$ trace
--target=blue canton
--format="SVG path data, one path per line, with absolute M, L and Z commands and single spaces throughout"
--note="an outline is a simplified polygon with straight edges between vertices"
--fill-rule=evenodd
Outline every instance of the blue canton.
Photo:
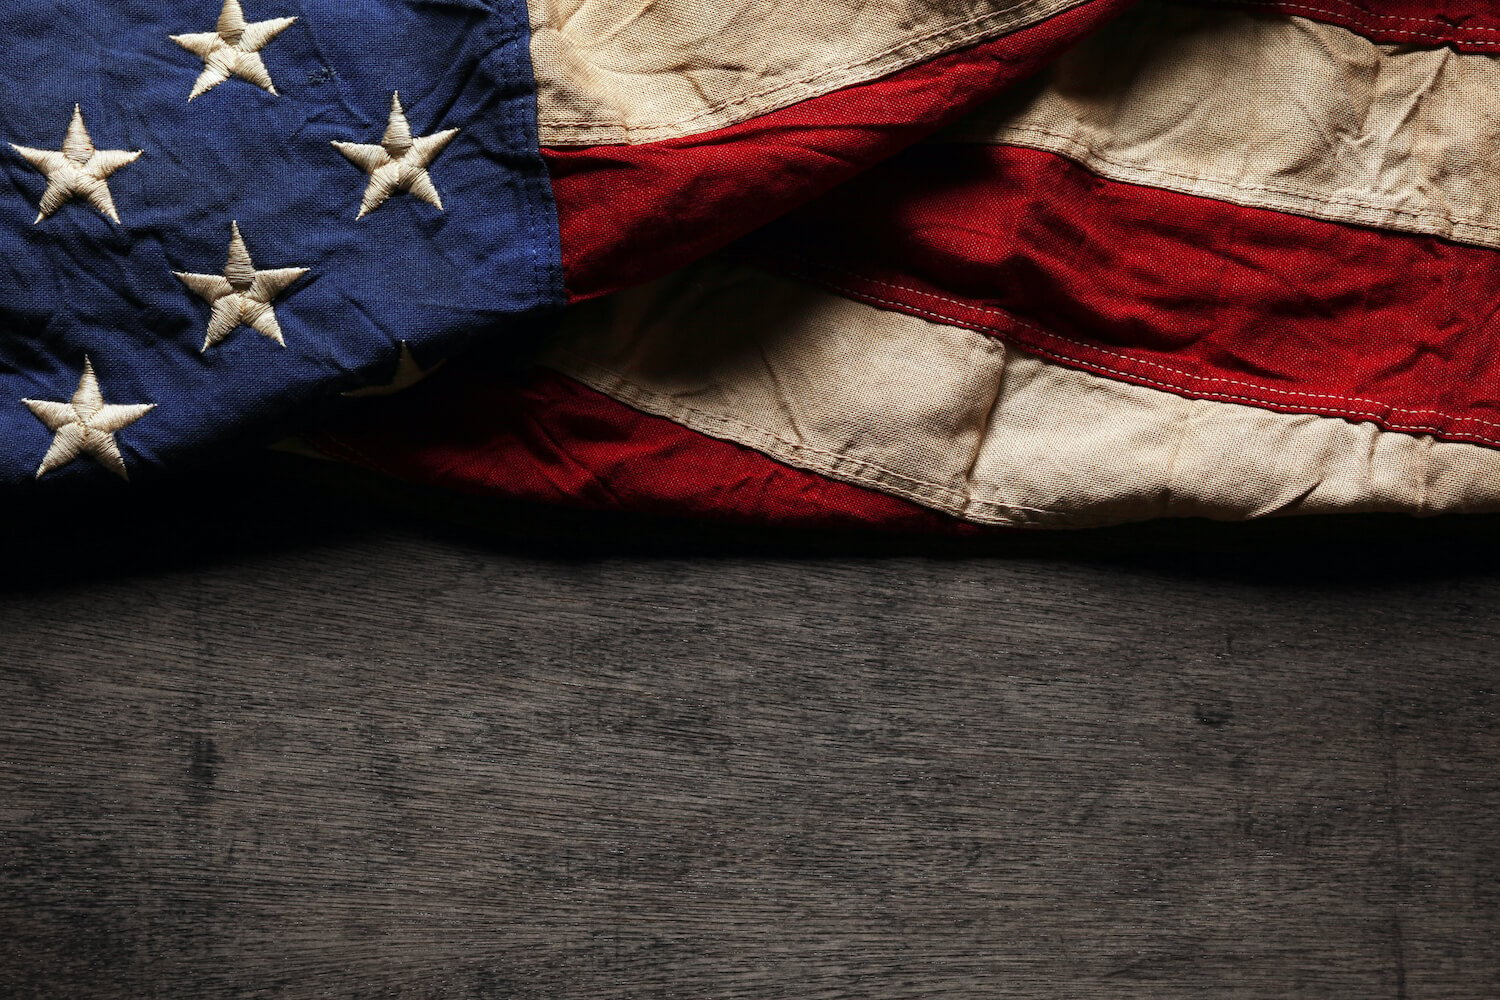
M 403 357 L 430 364 L 478 336 L 502 336 L 561 306 L 563 294 L 555 211 L 538 149 L 526 6 L 506 0 L 7 0 L 0 139 L 0 484 L 129 475 L 273 432 L 310 403 L 389 379 Z

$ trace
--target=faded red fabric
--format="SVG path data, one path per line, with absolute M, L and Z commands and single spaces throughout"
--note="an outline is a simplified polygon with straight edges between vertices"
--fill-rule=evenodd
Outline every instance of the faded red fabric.
M 1490 53 L 1500 50 L 1500 12 L 1490 0 L 1331 0 L 1227 0 L 1230 5 L 1329 22 L 1351 30 L 1374 41 L 1417 46 L 1449 45 L 1460 51 Z
M 899 498 L 791 468 L 748 448 L 700 434 L 664 418 L 644 414 L 550 370 L 539 370 L 522 386 L 508 383 L 497 369 L 448 366 L 415 389 L 387 399 L 366 401 L 343 422 L 308 440 L 328 456 L 391 475 L 463 491 L 574 507 L 692 516 L 723 521 L 816 528 L 877 528 L 961 534 L 981 530 Z
M 646 144 L 543 150 L 552 176 L 559 217 L 567 293 L 572 301 L 587 299 L 657 278 L 709 253 L 819 195 L 913 143 L 1046 65 L 1066 46 L 1131 4 L 1132 0 L 1094 0 L 1041 23 L 987 43 L 951 53 L 872 82 L 840 90 L 731 127 L 682 138 Z
M 917 148 L 863 176 L 747 242 L 752 259 L 871 303 L 998 335 L 1041 356 L 1107 376 L 1191 396 L 1379 423 L 1389 429 L 1500 445 L 1500 253 L 1426 237 L 1358 227 L 1103 179 L 1059 155 L 1022 148 L 945 144 Z
M 540 371 L 523 388 L 507 381 L 508 360 L 480 355 L 449 366 L 419 387 L 390 400 L 368 401 L 308 441 L 326 454 L 399 477 L 469 491 L 558 504 L 812 527 L 870 527 L 963 533 L 979 529 L 901 499 L 792 468 L 740 445 L 718 440 L 626 406 L 555 373 Z M 568 296 L 578 301 L 653 279 L 691 262 L 846 181 L 1041 68 L 1071 43 L 1135 0 L 1093 0 L 1040 24 L 885 77 L 714 132 L 644 145 L 544 150 L 555 181 Z

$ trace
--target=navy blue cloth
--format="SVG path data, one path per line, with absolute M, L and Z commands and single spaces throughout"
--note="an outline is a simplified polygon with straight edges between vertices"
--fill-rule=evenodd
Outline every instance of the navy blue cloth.
M 476 337 L 503 337 L 526 318 L 559 308 L 563 297 L 556 217 L 537 143 L 526 9 L 518 0 L 243 0 L 246 20 L 298 19 L 260 52 L 280 96 L 235 77 L 188 102 L 204 61 L 168 37 L 214 30 L 222 0 L 7 0 L 0 54 L 0 421 L 0 484 L 32 481 L 54 435 L 20 400 L 70 400 L 89 356 L 109 404 L 156 403 L 157 408 L 116 435 L 132 477 L 265 428 L 310 400 L 390 378 L 402 340 L 427 362 Z M 203 352 L 210 306 L 175 277 L 173 272 L 222 273 L 235 219 L 258 268 L 306 267 L 311 270 L 274 301 L 286 348 L 246 326 Z M 393 91 L 399 91 L 415 135 L 462 129 L 429 168 L 446 210 L 400 192 L 363 219 L 355 220 L 369 177 L 332 147 L 331 140 L 378 144 L 385 130 Z M 9 146 L 59 150 L 76 103 L 98 149 L 141 150 L 145 154 L 108 181 L 122 222 L 117 226 L 80 198 L 33 225 L 47 179 Z M 111 476 L 84 454 L 44 480 Z

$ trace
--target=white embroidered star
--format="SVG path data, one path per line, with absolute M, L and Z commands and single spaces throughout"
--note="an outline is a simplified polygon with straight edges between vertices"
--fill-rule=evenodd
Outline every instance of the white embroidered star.
M 432 182 L 427 168 L 461 130 L 454 128 L 423 137 L 413 137 L 409 123 L 397 93 L 393 93 L 387 128 L 380 144 L 362 144 L 335 140 L 331 143 L 347 158 L 370 176 L 357 218 L 362 218 L 399 191 L 406 191 L 443 211 L 441 197 Z
M 70 402 L 43 401 L 27 399 L 21 400 L 54 435 L 51 445 L 36 473 L 37 478 L 68 464 L 81 454 L 89 454 L 104 467 L 125 479 L 129 478 L 123 456 L 115 439 L 115 433 L 132 424 L 155 408 L 155 404 L 113 405 L 104 400 L 91 361 L 85 357 L 83 374 Z
M 40 223 L 64 204 L 76 197 L 84 199 L 102 214 L 117 224 L 121 221 L 115 207 L 107 181 L 114 172 L 131 163 L 142 155 L 141 151 L 97 150 L 88 131 L 79 107 L 76 105 L 60 151 L 43 150 L 12 144 L 12 148 L 47 177 L 48 184 L 41 200 L 35 223 Z
M 202 351 L 220 343 L 242 324 L 251 327 L 284 347 L 285 342 L 272 305 L 273 299 L 310 269 L 297 267 L 263 270 L 256 269 L 236 222 L 234 222 L 226 266 L 222 276 L 179 272 L 173 274 L 213 307 Z
M 172 41 L 203 59 L 204 68 L 198 77 L 189 96 L 190 101 L 232 77 L 239 77 L 277 96 L 272 79 L 259 53 L 274 38 L 296 21 L 296 17 L 285 17 L 250 23 L 245 20 L 240 0 L 225 0 L 214 31 L 169 36 Z
M 399 345 L 399 354 L 397 364 L 391 381 L 384 384 L 368 386 L 344 392 L 340 395 L 353 398 L 385 396 L 393 395 L 412 387 L 422 381 L 445 364 L 447 360 L 441 360 L 428 369 L 423 369 L 416 360 L 406 341 L 401 341 Z

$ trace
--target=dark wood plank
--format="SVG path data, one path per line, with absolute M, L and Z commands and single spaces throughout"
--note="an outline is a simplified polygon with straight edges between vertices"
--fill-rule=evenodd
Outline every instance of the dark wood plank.
M 1496 632 L 1500 600 L 1493 523 L 1333 522 L 1330 528 L 1209 529 L 1182 525 L 997 545 L 978 557 L 953 544 L 728 540 L 622 521 L 565 520 L 482 535 L 358 505 L 318 487 L 248 475 L 79 512 L 31 512 L 0 602 L 0 984 L 14 997 L 895 998 L 1488 998 L 1500 995 Z

